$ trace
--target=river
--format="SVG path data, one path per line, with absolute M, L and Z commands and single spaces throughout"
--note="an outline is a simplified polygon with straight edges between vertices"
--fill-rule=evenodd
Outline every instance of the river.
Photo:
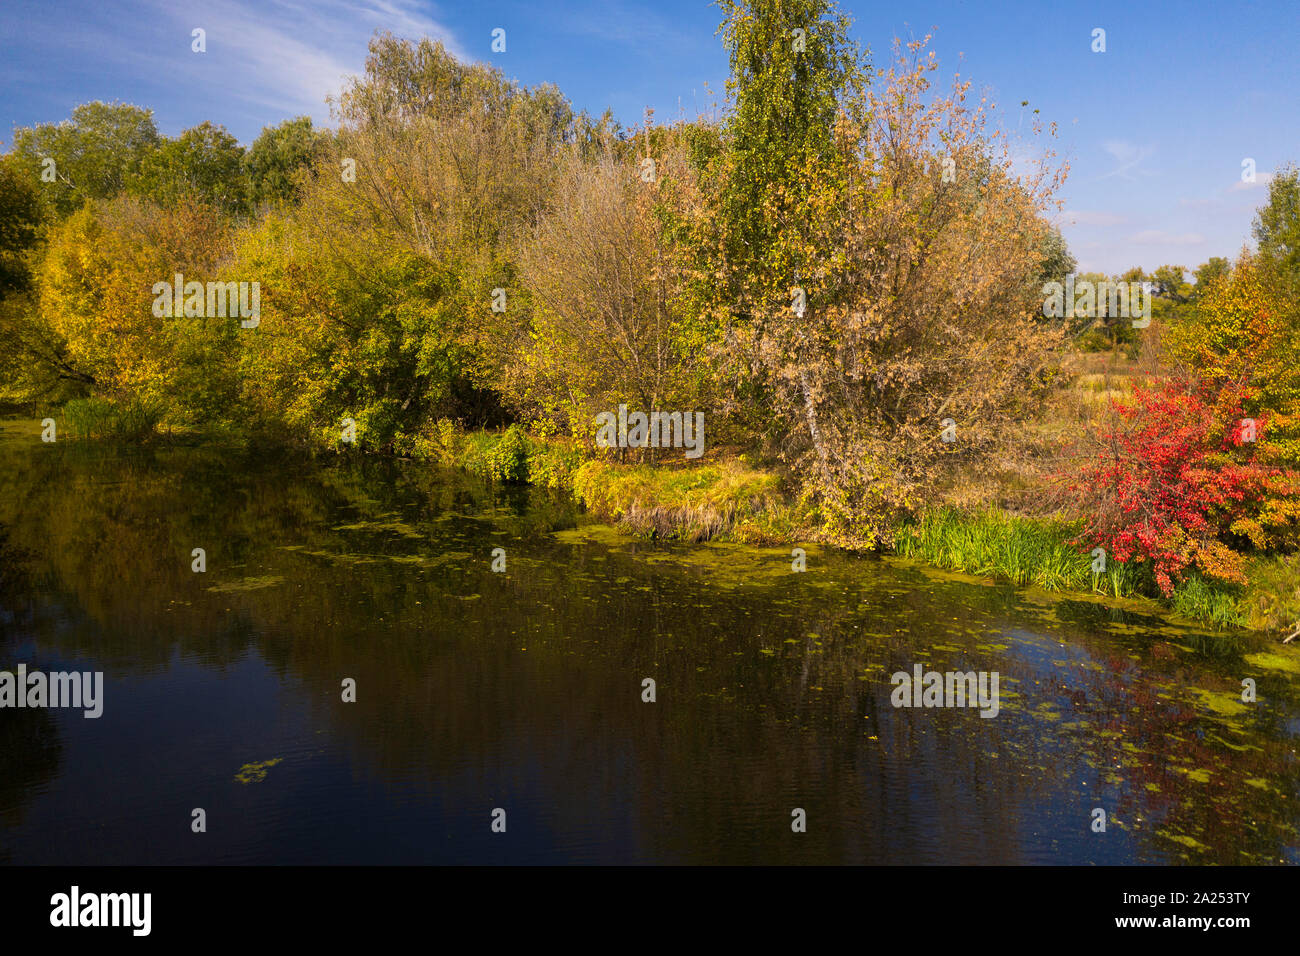
M 807 547 L 806 572 L 793 572 L 790 548 L 669 544 L 626 538 L 580 514 L 565 498 L 534 488 L 495 489 L 468 475 L 395 460 L 312 460 L 300 455 L 171 445 L 142 448 L 41 439 L 37 422 L 0 423 L 0 671 L 103 672 L 103 715 L 91 720 L 75 709 L 0 708 L 0 863 L 32 864 L 665 863 L 1079 864 L 1300 862 L 1300 653 L 1257 634 L 1217 634 L 1169 620 L 1152 604 L 1048 594 L 933 571 L 902 560 Z M 894 707 L 892 674 L 925 671 L 999 674 L 999 712 L 988 718 L 972 707 Z M 1241 700 L 1249 677 L 1257 699 Z

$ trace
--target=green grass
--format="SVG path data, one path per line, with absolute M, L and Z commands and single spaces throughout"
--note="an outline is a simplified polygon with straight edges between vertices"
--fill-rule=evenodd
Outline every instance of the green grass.
M 1019 586 L 1036 585 L 1050 591 L 1093 591 L 1123 598 L 1139 592 L 1141 578 L 1134 569 L 1111 560 L 1102 574 L 1092 572 L 1093 556 L 1073 543 L 1079 532 L 1079 524 L 1013 516 L 993 510 L 967 514 L 951 508 L 937 508 L 923 514 L 919 520 L 902 526 L 894 537 L 895 552 L 949 570 L 1005 580 Z
M 76 438 L 88 439 L 92 438 L 137 441 L 153 435 L 161 418 L 160 412 L 148 403 L 136 400 L 118 403 L 99 398 L 72 399 L 63 407 L 62 414 L 69 432 Z
M 1240 601 L 1240 607 L 1248 625 L 1257 629 L 1278 632 L 1288 635 L 1300 626 L 1300 553 L 1285 555 L 1270 555 L 1257 557 L 1248 564 L 1246 573 L 1249 585 Z
M 1240 609 L 1241 589 L 1208 580 L 1197 574 L 1191 574 L 1177 584 L 1170 602 L 1175 612 L 1190 620 L 1213 624 L 1219 627 L 1247 627 L 1247 619 Z
M 1050 591 L 1089 591 L 1117 598 L 1139 596 L 1160 597 L 1147 564 L 1108 561 L 1102 574 L 1092 572 L 1092 555 L 1074 543 L 1080 528 L 1078 523 L 1019 517 L 993 510 L 969 514 L 947 507 L 926 512 L 919 521 L 903 526 L 895 537 L 895 552 L 940 568 L 1008 581 L 1019 586 L 1035 585 Z M 1254 626 L 1276 631 L 1283 623 L 1300 617 L 1300 590 L 1295 584 L 1300 566 L 1300 555 L 1289 559 L 1257 560 L 1250 571 L 1251 587 L 1244 589 L 1193 574 L 1178 582 L 1167 604 L 1183 618 L 1221 628 Z M 1253 603 L 1261 609 L 1255 615 L 1248 612 Z

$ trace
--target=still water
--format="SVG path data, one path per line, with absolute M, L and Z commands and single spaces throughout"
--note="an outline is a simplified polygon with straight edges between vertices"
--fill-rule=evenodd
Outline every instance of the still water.
M 398 461 L 328 461 L 190 447 L 139 449 L 73 442 L 41 443 L 35 422 L 0 423 L 0 670 L 103 671 L 103 716 L 88 720 L 76 709 L 0 709 L 0 862 L 17 864 L 336 863 L 1300 863 L 1300 653 L 1257 637 L 1217 635 L 1163 619 L 1154 606 L 1045 594 L 934 572 L 899 560 L 851 556 L 808 546 L 807 573 L 792 573 L 790 549 L 653 543 L 619 536 L 541 489 L 493 489 L 465 475 Z M 974 708 L 894 708 L 890 675 L 925 670 L 998 672 L 1001 711 L 987 720 Z M 1259 701 L 1242 703 L 1242 679 L 1253 678 Z M 806 833 L 791 832 L 794 809 L 806 811 Z M 505 573 L 492 572 L 493 549 L 505 549 Z M 505 810 L 505 833 L 492 832 L 493 810 Z M 206 832 L 192 832 L 194 809 L 206 812 Z M 206 571 L 192 571 L 194 548 L 205 550 Z M 342 701 L 344 680 L 355 680 L 356 702 Z M 1106 832 L 1094 832 L 1095 808 L 1106 811 Z M 645 678 L 654 679 L 655 702 L 643 701 Z

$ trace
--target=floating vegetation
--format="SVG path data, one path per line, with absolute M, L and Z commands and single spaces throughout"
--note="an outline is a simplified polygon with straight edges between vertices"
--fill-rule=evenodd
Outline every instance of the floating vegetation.
M 1300 674 L 1300 654 L 1277 651 L 1245 655 L 1244 659 L 1247 664 L 1261 669 L 1286 672 L 1292 674 Z
M 260 576 L 246 577 L 237 581 L 225 582 L 210 586 L 207 590 L 213 593 L 228 593 L 245 592 L 278 586 L 284 582 L 284 578 L 279 575 L 264 575 Z
M 353 523 L 335 526 L 333 531 L 362 531 L 395 534 L 403 537 L 421 540 L 427 539 L 427 535 L 407 523 L 399 521 L 361 521 Z
M 266 779 L 270 768 L 282 762 L 282 758 L 273 758 L 262 762 L 250 763 L 243 765 L 235 777 L 236 782 L 245 785 L 262 782 Z
M 1186 689 L 1196 697 L 1199 703 L 1207 709 L 1221 716 L 1232 716 L 1248 712 L 1248 706 L 1241 701 L 1240 696 L 1232 692 L 1214 691 L 1194 686 Z
M 1161 835 L 1172 841 L 1176 842 L 1199 852 L 1208 851 L 1210 848 L 1194 838 L 1188 835 L 1163 832 Z

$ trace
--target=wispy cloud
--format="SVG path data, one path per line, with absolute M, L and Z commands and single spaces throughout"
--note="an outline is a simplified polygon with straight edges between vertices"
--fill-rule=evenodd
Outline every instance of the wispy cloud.
M 1127 240 L 1131 244 L 1143 245 L 1193 246 L 1205 244 L 1206 239 L 1202 234 L 1194 232 L 1178 233 L 1173 233 L 1161 230 L 1145 230 L 1130 236 Z
M 1155 152 L 1154 147 L 1134 144 L 1123 140 L 1113 140 L 1102 143 L 1102 148 L 1115 162 L 1114 168 L 1098 177 L 1102 179 L 1117 177 L 1130 180 L 1135 179 L 1134 173 L 1150 173 L 1140 169 L 1141 163 Z
M 633 44 L 644 47 L 661 47 L 670 43 L 677 48 L 698 46 L 701 37 L 677 25 L 671 19 L 660 14 L 652 7 L 619 0 L 601 0 L 581 12 L 571 13 L 563 18 L 565 32 L 595 37 L 612 43 Z
M 222 94 L 288 114 L 308 113 L 320 122 L 329 118 L 324 99 L 342 89 L 347 77 L 362 72 L 369 38 L 377 29 L 413 39 L 425 36 L 441 41 L 455 57 L 467 59 L 449 30 L 423 11 L 427 8 L 410 0 L 318 0 L 308 3 L 280 0 L 265 4 L 250 0 L 183 0 L 155 3 L 159 14 L 179 36 L 187 37 L 193 28 L 202 27 L 207 35 L 208 62 L 197 63 L 190 76 L 196 81 L 219 79 Z

